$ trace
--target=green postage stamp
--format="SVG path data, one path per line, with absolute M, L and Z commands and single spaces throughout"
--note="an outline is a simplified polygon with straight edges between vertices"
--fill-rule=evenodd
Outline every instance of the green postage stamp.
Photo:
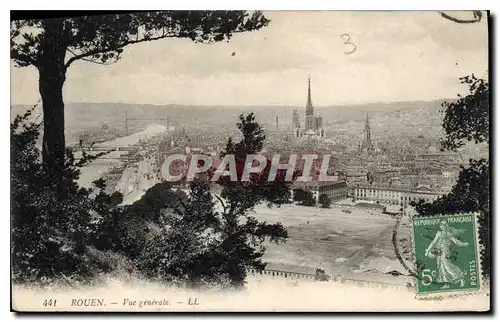
M 466 213 L 462 214 L 448 215 L 430 217 L 413 217 L 413 244 L 416 263 L 417 283 L 418 294 L 422 295 L 430 293 L 467 291 L 480 289 L 480 275 L 476 229 L 476 219 L 474 213 Z

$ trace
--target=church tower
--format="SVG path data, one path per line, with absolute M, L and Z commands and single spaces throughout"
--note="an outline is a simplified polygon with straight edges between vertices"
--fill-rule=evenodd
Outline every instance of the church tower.
M 311 130 L 315 130 L 314 109 L 312 104 L 311 91 L 311 81 L 309 76 L 308 81 L 308 94 L 306 106 L 306 118 L 305 131 Z
M 293 112 L 292 129 L 300 129 L 300 121 L 298 111 L 297 109 L 294 109 Z
M 369 117 L 368 114 L 366 115 L 365 126 L 363 132 L 363 141 L 360 148 L 361 152 L 370 152 L 374 151 L 374 147 L 372 142 L 371 139 L 371 129 L 369 121 Z
M 364 135 L 364 140 L 365 142 L 370 144 L 371 146 L 371 130 L 369 122 L 369 117 L 367 113 L 366 115 L 365 126 L 363 131 Z

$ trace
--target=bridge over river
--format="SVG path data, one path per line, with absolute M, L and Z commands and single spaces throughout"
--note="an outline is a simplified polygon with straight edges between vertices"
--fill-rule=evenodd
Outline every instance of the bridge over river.
M 112 151 L 89 164 L 81 169 L 81 175 L 78 181 L 78 184 L 83 187 L 90 187 L 93 181 L 99 178 L 114 167 L 128 161 L 128 157 L 127 156 L 130 151 L 136 151 L 139 149 L 138 145 L 140 141 L 157 137 L 165 133 L 167 126 L 156 124 L 149 124 L 145 130 L 131 134 L 131 135 L 96 144 L 88 151 L 94 154 L 99 152 Z M 75 147 L 75 158 L 81 157 L 81 152 Z

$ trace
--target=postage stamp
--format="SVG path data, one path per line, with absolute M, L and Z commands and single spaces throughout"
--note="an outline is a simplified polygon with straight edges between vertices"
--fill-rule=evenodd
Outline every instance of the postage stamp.
M 480 290 L 480 274 L 475 214 L 471 213 L 462 213 L 464 214 L 447 215 L 431 217 L 417 217 L 413 218 L 414 251 L 417 271 L 417 289 L 419 296 L 430 293 Z

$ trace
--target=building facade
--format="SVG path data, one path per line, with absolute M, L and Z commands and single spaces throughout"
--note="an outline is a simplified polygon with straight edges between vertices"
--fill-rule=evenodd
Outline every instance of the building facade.
M 406 208 L 412 201 L 418 202 L 419 200 L 423 200 L 426 202 L 433 202 L 445 194 L 445 192 L 433 190 L 431 188 L 422 185 L 414 187 L 407 185 L 373 184 L 374 185 L 367 184 L 356 184 L 351 191 L 352 191 L 352 197 L 358 200 L 365 200 L 388 205 L 399 205 Z
M 322 194 L 326 194 L 329 199 L 332 203 L 342 200 L 344 200 L 348 197 L 347 188 L 347 184 L 344 178 L 337 181 L 327 182 L 294 182 L 292 189 L 292 195 L 291 197 L 293 201 L 293 189 L 302 189 L 311 192 L 315 201 L 317 206 L 319 203 L 319 198 Z
M 338 181 L 340 182 L 327 183 L 318 187 L 318 199 L 319 201 L 319 196 L 323 194 L 326 194 L 332 203 L 335 202 L 346 199 L 347 197 L 347 183 L 344 181 Z

